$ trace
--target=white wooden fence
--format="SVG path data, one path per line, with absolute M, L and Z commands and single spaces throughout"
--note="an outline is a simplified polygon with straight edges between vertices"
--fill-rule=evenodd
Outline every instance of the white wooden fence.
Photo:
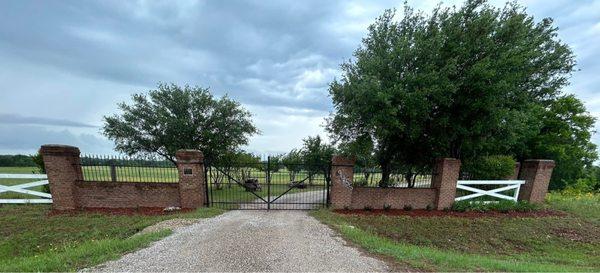
M 44 179 L 38 181 L 21 184 L 13 185 L 1 185 L 2 181 L 0 180 L 0 193 L 13 192 L 30 195 L 43 198 L 31 199 L 2 199 L 2 196 L 0 196 L 0 204 L 22 204 L 33 203 L 37 204 L 46 203 L 52 203 L 52 198 L 51 194 L 32 190 L 28 189 L 29 188 L 46 185 L 49 183 L 46 174 L 0 174 L 0 179 Z
M 470 192 L 470 194 L 462 196 L 455 198 L 455 201 L 467 200 L 472 199 L 483 196 L 488 196 L 497 198 L 505 200 L 511 200 L 516 202 L 518 200 L 519 192 L 521 185 L 525 184 L 525 180 L 457 180 L 457 189 L 464 190 Z M 490 190 L 476 188 L 481 185 L 498 185 L 499 187 Z M 510 190 L 514 190 L 512 195 L 502 194 L 501 193 Z M 496 202 L 494 201 L 482 201 L 485 203 L 492 202 Z

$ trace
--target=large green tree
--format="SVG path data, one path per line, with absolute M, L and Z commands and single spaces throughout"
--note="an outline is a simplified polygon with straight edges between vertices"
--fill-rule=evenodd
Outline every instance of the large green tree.
M 227 97 L 215 98 L 206 88 L 185 86 L 181 87 L 174 84 L 159 84 L 157 90 L 151 90 L 147 93 L 134 94 L 130 104 L 124 102 L 119 104 L 121 113 L 104 117 L 105 122 L 103 128 L 104 135 L 115 142 L 115 149 L 129 155 L 159 154 L 174 163 L 175 152 L 179 149 L 200 149 L 208 160 L 218 160 L 220 156 L 236 152 L 241 145 L 247 144 L 249 137 L 259 132 L 253 124 L 250 113 L 237 102 Z
M 585 170 L 592 167 L 592 163 L 597 159 L 596 145 L 591 142 L 591 136 L 595 122 L 595 118 L 588 113 L 583 103 L 571 94 L 566 96 L 562 96 L 553 101 L 539 113 L 539 134 L 532 137 L 527 141 L 526 150 L 521 153 L 517 153 L 520 159 L 533 158 L 546 158 L 555 160 L 556 164 L 550 184 L 550 189 L 561 189 L 576 183 L 577 179 L 586 175 Z
M 309 184 L 313 185 L 313 180 L 315 175 L 320 173 L 324 175 L 326 180 L 330 179 L 328 170 L 330 161 L 332 157 L 335 152 L 335 148 L 330 144 L 327 143 L 318 135 L 314 137 L 309 136 L 303 140 L 303 146 L 301 150 L 302 160 L 303 158 L 304 167 L 308 173 L 309 179 Z
M 290 181 L 295 181 L 296 175 L 301 171 L 303 166 L 302 164 L 303 160 L 302 155 L 302 150 L 292 149 L 290 152 L 282 156 L 281 161 L 282 165 L 285 167 L 288 172 Z
M 552 26 L 552 20 L 547 18 L 537 22 L 515 3 L 509 3 L 502 9 L 495 8 L 480 0 L 469 0 L 460 8 L 436 8 L 428 17 L 406 6 L 401 20 L 395 20 L 395 12 L 389 9 L 371 25 L 367 36 L 354 54 L 355 59 L 341 65 L 343 73 L 342 78 L 331 83 L 330 92 L 335 110 L 329 119 L 327 128 L 337 142 L 350 143 L 367 138 L 373 143 L 374 151 L 383 173 L 382 185 L 387 184 L 392 166 L 399 166 L 411 174 L 427 171 L 435 157 L 443 156 L 467 159 L 496 152 L 508 153 L 538 133 L 536 112 L 558 98 L 574 68 L 575 60 L 571 50 L 557 38 L 557 29 Z M 519 146 L 520 151 L 525 151 L 527 147 Z

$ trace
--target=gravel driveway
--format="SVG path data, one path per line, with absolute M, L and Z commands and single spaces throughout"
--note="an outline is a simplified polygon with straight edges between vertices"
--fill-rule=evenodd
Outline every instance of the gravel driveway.
M 317 209 L 323 207 L 325 203 L 326 195 L 326 190 L 316 190 L 314 191 L 305 191 L 300 193 L 286 194 L 282 196 L 272 196 L 270 200 L 275 200 L 270 205 L 270 209 L 296 209 L 300 210 Z M 245 209 L 267 209 L 267 203 L 261 199 L 257 199 L 250 203 L 246 204 L 242 204 L 241 207 Z
M 244 211 L 239 210 L 228 212 L 214 218 L 202 219 L 190 226 L 176 229 L 173 235 L 155 243 L 149 247 L 123 256 L 120 260 L 112 261 L 90 270 L 94 271 L 148 271 L 152 272 L 165 271 L 254 271 L 345 271 L 389 271 L 385 262 L 363 255 L 359 250 L 349 246 L 328 227 L 319 222 L 304 211 L 258 211 L 254 210 Z

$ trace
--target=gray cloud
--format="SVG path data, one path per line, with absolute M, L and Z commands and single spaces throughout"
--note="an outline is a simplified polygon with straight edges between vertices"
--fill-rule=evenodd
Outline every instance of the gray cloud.
M 326 92 L 328 83 L 339 74 L 339 63 L 351 58 L 353 50 L 359 45 L 368 25 L 386 8 L 401 7 L 403 0 L 365 1 L 292 1 L 203 1 L 199 0 L 163 1 L 80 1 L 76 0 L 46 1 L 20 1 L 0 1 L 0 111 L 14 116 L 3 122 L 4 129 L 25 123 L 84 128 L 77 125 L 101 124 L 102 116 L 117 111 L 115 103 L 128 100 L 131 94 L 154 88 L 157 82 L 170 82 L 208 87 L 218 95 L 226 94 L 242 103 L 255 113 L 255 120 L 263 134 L 252 139 L 249 148 L 257 151 L 273 149 L 274 139 L 279 152 L 298 146 L 302 138 L 309 134 L 323 134 L 322 119 L 333 108 Z M 600 59 L 596 55 L 600 48 L 600 1 L 554 1 L 530 0 L 523 3 L 536 18 L 553 17 L 560 30 L 560 37 L 571 45 L 578 57 L 580 72 L 576 73 L 568 90 L 583 98 L 592 112 L 600 118 L 600 100 L 598 96 Z M 419 1 L 409 1 L 410 6 L 429 11 L 439 0 Z M 96 128 L 84 132 L 67 131 L 76 136 L 87 134 L 100 137 Z M 502 6 L 505 0 L 491 0 L 492 5 Z M 444 5 L 460 5 L 460 1 L 444 1 Z M 76 140 L 63 133 L 65 143 Z M 14 121 L 15 114 L 19 116 L 27 122 Z
M 96 153 L 103 154 L 110 153 L 112 149 L 112 145 L 108 140 L 90 133 L 76 133 L 67 129 L 53 130 L 41 126 L 21 125 L 15 125 L 9 126 L 0 124 L 0 154 L 17 153 L 25 153 L 30 154 L 35 153 L 40 146 L 44 144 L 69 144 L 79 147 L 85 153 Z
M 64 119 L 60 119 L 41 117 L 22 116 L 17 114 L 0 114 L 0 124 L 6 124 L 29 125 L 39 125 L 56 126 L 77 127 L 92 128 L 96 128 L 99 126 L 96 126 L 80 122 Z

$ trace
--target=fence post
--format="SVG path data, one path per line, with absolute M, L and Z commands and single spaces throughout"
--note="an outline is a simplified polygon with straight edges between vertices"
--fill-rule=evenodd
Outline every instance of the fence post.
M 550 180 L 555 163 L 553 160 L 546 160 L 532 159 L 523 161 L 519 176 L 520 180 L 526 180 L 525 184 L 521 185 L 518 200 L 521 201 L 527 201 L 533 203 L 542 203 L 548 190 Z
M 195 150 L 177 150 L 176 155 L 177 165 L 179 177 L 179 191 L 181 208 L 197 208 L 204 205 L 206 196 L 205 189 L 206 183 L 205 185 L 204 157 L 201 151 Z
M 116 182 L 117 181 L 117 177 L 116 166 L 114 162 L 112 161 L 111 160 L 110 167 L 110 172 L 111 180 L 112 182 Z
M 40 146 L 40 154 L 42 155 L 48 179 L 53 202 L 52 207 L 56 210 L 71 210 L 79 208 L 78 207 L 76 182 L 83 180 L 80 158 L 80 150 L 76 147 L 65 145 L 48 144 Z
M 452 207 L 456 194 L 456 187 L 460 171 L 461 161 L 453 158 L 437 158 L 432 181 L 432 187 L 437 189 L 437 193 L 434 206 L 436 209 L 441 210 Z
M 352 191 L 353 171 L 355 162 L 355 158 L 346 158 L 338 155 L 332 156 L 331 177 L 331 188 L 330 195 L 331 205 L 333 209 L 339 209 L 350 208 L 352 199 Z

